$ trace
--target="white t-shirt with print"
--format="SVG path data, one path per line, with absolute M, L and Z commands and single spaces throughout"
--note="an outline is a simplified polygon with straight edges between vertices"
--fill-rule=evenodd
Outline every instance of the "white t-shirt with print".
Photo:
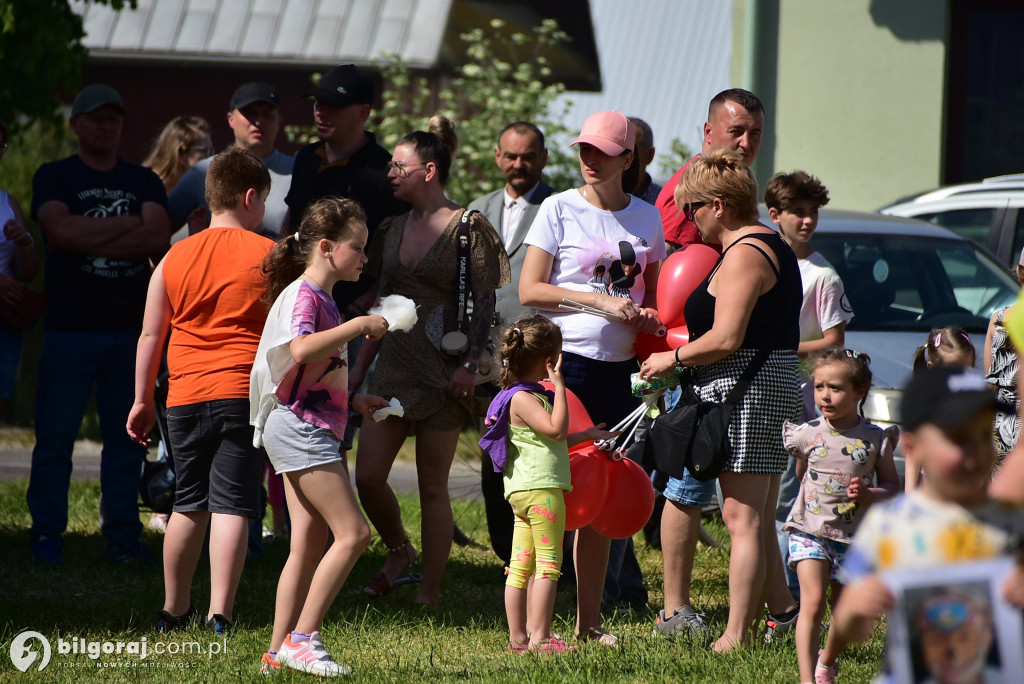
M 613 296 L 628 296 L 639 306 L 646 295 L 644 275 L 648 265 L 657 263 L 666 257 L 663 228 L 657 208 L 633 197 L 624 209 L 615 212 L 598 209 L 589 203 L 576 188 L 550 196 L 544 200 L 525 240 L 525 244 L 535 246 L 555 256 L 549 283 L 569 290 L 604 293 Z M 634 347 L 636 332 L 634 327 L 591 314 L 563 311 L 544 311 L 562 329 L 563 350 L 598 360 L 615 362 L 627 360 L 635 356 Z
M 823 339 L 823 332 L 843 323 L 848 323 L 853 318 L 854 313 L 845 294 L 843 282 L 831 264 L 818 252 L 813 252 L 809 256 L 798 260 L 803 286 L 803 300 L 799 317 L 800 337 L 801 342 Z

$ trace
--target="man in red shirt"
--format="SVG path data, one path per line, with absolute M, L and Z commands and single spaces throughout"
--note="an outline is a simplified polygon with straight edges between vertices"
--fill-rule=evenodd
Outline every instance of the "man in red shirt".
M 743 89 L 736 88 L 722 91 L 710 101 L 708 119 L 704 126 L 702 154 L 718 148 L 729 148 L 737 151 L 748 166 L 753 165 L 761 145 L 764 125 L 764 110 L 761 101 L 752 93 Z M 668 252 L 693 244 L 705 244 L 694 223 L 685 219 L 675 202 L 674 193 L 680 177 L 689 164 L 692 158 L 668 180 L 657 197 L 656 206 L 661 214 Z M 710 245 L 718 251 L 722 251 L 720 245 Z

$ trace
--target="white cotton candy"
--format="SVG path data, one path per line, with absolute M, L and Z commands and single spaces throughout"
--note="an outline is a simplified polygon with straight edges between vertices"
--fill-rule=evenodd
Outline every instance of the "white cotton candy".
M 389 324 L 389 331 L 406 331 L 411 330 L 417 321 L 416 304 L 410 299 L 401 295 L 390 295 L 381 299 L 379 303 L 369 311 L 370 314 L 383 316 Z
M 404 409 L 397 398 L 392 398 L 390 401 L 390 406 L 385 408 L 379 409 L 371 414 L 371 418 L 376 422 L 380 422 L 392 414 L 400 417 L 404 416 Z

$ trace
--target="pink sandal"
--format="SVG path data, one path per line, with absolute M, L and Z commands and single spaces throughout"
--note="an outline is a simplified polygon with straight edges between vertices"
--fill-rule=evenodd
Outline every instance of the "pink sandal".
M 554 654 L 577 650 L 576 647 L 568 644 L 557 637 L 552 637 L 529 647 L 529 651 L 544 654 Z

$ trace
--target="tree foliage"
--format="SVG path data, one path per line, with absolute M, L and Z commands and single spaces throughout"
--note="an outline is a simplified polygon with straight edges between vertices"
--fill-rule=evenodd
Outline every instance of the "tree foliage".
M 503 20 L 493 18 L 487 31 L 477 28 L 460 36 L 467 46 L 465 63 L 458 67 L 449 87 L 433 93 L 425 77 L 415 77 L 398 59 L 387 62 L 383 68 L 386 86 L 380 120 L 376 130 L 385 147 L 391 148 L 400 137 L 413 130 L 425 130 L 431 114 L 444 114 L 455 123 L 460 143 L 446 191 L 452 199 L 463 204 L 503 186 L 505 181 L 495 163 L 493 153 L 498 133 L 506 124 L 518 120 L 530 121 L 539 126 L 549 141 L 571 135 L 562 122 L 572 103 L 561 99 L 566 85 L 551 78 L 552 70 L 545 54 L 546 48 L 571 39 L 553 19 L 546 19 L 529 33 L 506 31 Z M 578 164 L 572 151 L 561 145 L 549 145 L 548 165 L 545 171 L 547 181 L 556 187 L 569 187 L 578 181 Z M 509 55 L 507 61 L 497 55 Z
M 380 63 L 385 86 L 382 95 L 383 104 L 370 128 L 376 134 L 381 145 L 390 151 L 401 137 L 414 130 L 426 130 L 429 117 L 442 113 L 455 123 L 459 144 L 446 190 L 453 200 L 463 204 L 503 186 L 505 181 L 495 163 L 493 153 L 499 131 L 507 124 L 517 120 L 530 121 L 542 129 L 548 141 L 562 139 L 572 134 L 562 123 L 572 103 L 560 98 L 566 90 L 564 83 L 552 79 L 552 70 L 545 55 L 547 48 L 570 39 L 554 19 L 547 19 L 527 33 L 508 31 L 503 20 L 493 19 L 486 30 L 478 28 L 459 36 L 466 44 L 466 61 L 458 67 L 446 87 L 437 87 L 425 76 L 416 74 L 396 56 Z M 550 145 L 545 177 L 555 187 L 569 187 L 580 180 L 576 155 L 563 145 Z M 294 141 L 309 140 L 313 133 L 306 127 L 287 127 L 289 138 Z
M 88 52 L 81 42 L 85 35 L 81 17 L 72 10 L 67 0 L 0 0 L 0 64 L 4 65 L 4 75 L 0 82 L 0 118 L 15 128 L 37 119 L 57 120 L 61 94 L 72 93 L 80 87 L 82 72 Z M 135 8 L 137 0 L 85 0 L 120 10 L 127 5 Z

